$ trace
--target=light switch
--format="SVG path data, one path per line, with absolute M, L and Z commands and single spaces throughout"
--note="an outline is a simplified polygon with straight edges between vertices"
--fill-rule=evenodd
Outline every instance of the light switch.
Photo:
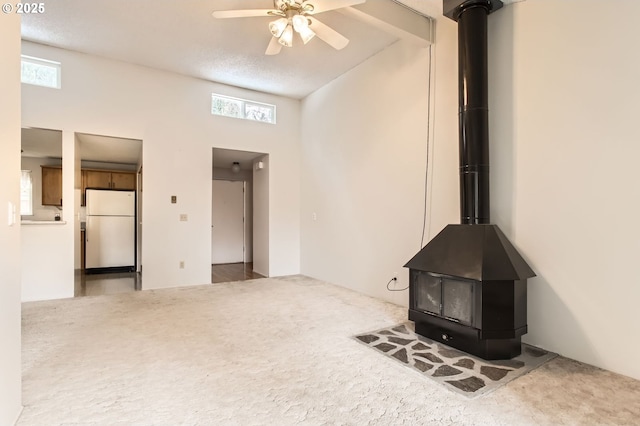
M 171 203 L 173 204 L 177 203 L 177 196 L 173 195 L 171 197 Z
M 180 214 L 180 221 L 188 221 L 188 215 L 186 214 Z
M 12 202 L 8 202 L 8 226 L 13 226 L 16 222 L 16 206 Z

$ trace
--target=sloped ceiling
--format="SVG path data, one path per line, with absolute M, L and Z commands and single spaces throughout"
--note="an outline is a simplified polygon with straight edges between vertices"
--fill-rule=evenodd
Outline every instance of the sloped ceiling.
M 376 27 L 335 11 L 326 12 L 315 16 L 348 38 L 351 43 L 338 52 L 316 37 L 306 45 L 296 38 L 293 48 L 283 48 L 279 55 L 267 57 L 264 53 L 270 39 L 268 24 L 274 18 L 264 17 L 229 19 L 214 19 L 211 14 L 214 10 L 249 9 L 269 9 L 273 7 L 273 0 L 60 0 L 45 3 L 45 13 L 22 15 L 22 37 L 26 40 L 165 70 L 254 90 L 296 98 L 304 97 L 398 40 L 398 38 Z M 432 15 L 441 11 L 441 0 L 403 0 L 400 2 L 422 13 Z M 371 2 L 390 2 L 393 0 L 367 0 Z

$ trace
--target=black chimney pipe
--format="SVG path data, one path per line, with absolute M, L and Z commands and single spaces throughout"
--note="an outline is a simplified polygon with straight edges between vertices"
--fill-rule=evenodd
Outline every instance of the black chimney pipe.
M 445 15 L 458 22 L 459 118 L 460 207 L 462 224 L 490 224 L 490 209 L 488 105 L 487 15 L 503 6 L 501 0 L 444 0 Z

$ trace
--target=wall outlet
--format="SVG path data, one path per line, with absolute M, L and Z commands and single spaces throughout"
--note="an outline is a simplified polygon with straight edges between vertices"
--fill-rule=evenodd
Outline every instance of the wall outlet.
M 185 267 L 185 263 L 184 261 L 180 261 L 179 263 L 179 267 L 180 269 L 184 269 Z
M 179 218 L 181 222 L 182 221 L 188 221 L 188 215 L 186 214 L 180 214 Z

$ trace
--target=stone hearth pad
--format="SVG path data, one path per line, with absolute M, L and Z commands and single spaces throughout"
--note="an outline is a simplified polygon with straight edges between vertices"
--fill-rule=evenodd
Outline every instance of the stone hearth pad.
M 475 398 L 489 393 L 509 382 L 531 371 L 557 356 L 556 354 L 522 343 L 522 355 L 509 360 L 487 361 L 416 334 L 413 323 L 409 322 L 354 336 L 355 340 L 393 359 L 423 375 L 443 385 L 448 389 L 471 398 Z

